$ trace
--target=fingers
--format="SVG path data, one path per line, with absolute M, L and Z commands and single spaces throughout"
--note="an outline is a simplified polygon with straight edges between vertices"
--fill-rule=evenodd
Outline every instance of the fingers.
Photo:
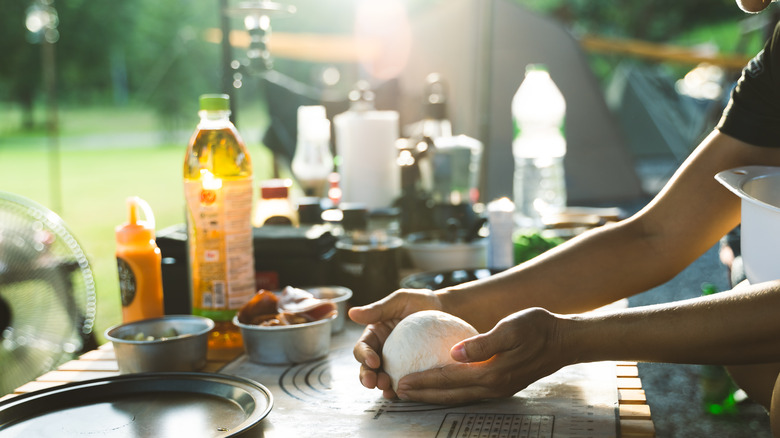
M 507 349 L 503 345 L 502 340 L 497 336 L 491 336 L 491 331 L 486 334 L 475 336 L 462 341 L 452 347 L 450 354 L 453 359 L 459 362 L 478 362 L 487 360 L 496 354 Z
M 432 309 L 438 309 L 442 306 L 435 294 L 429 290 L 410 290 L 400 289 L 380 300 L 365 306 L 351 308 L 348 312 L 350 319 L 360 324 L 372 324 L 389 320 L 398 320 L 416 311 Z
M 451 348 L 450 354 L 453 359 L 459 362 L 478 362 L 485 361 L 498 354 L 516 347 L 516 343 L 510 333 L 505 333 L 504 327 L 499 325 L 489 332 L 466 339 L 458 343 Z
M 532 382 L 522 385 L 517 382 L 509 382 L 507 376 L 494 376 L 495 369 L 491 370 L 484 362 L 477 364 L 456 364 L 406 376 L 399 381 L 397 394 L 400 399 L 439 404 L 457 404 L 481 399 L 510 396 Z
M 348 310 L 349 317 L 355 322 L 361 324 L 370 324 L 380 322 L 384 320 L 400 317 L 398 308 L 402 304 L 401 300 L 394 300 L 395 293 L 380 300 L 364 306 L 353 307 Z M 397 302 L 397 305 L 392 304 Z

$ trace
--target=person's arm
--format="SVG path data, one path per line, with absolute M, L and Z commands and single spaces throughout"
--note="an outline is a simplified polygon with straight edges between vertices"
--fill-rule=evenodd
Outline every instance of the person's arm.
M 621 310 L 569 315 L 555 314 L 540 308 L 527 309 L 505 318 L 487 333 L 467 339 L 453 347 L 451 355 L 462 363 L 408 375 L 399 381 L 398 396 L 405 399 L 441 404 L 460 403 L 479 399 L 513 395 L 535 381 L 571 364 L 608 360 L 622 360 L 656 362 L 735 365 L 780 362 L 780 321 L 775 314 L 780 302 L 780 280 L 749 286 L 743 289 L 677 302 Z
M 628 309 L 617 313 L 587 314 L 563 319 L 563 331 L 572 335 L 562 343 L 582 362 L 605 360 L 625 360 L 655 362 L 735 365 L 780 362 L 780 320 L 777 316 L 777 310 L 780 306 L 780 280 L 742 287 L 705 297 Z
M 557 313 L 575 313 L 587 311 L 656 286 L 670 279 L 708 250 L 740 222 L 740 199 L 716 181 L 713 176 L 721 171 L 741 166 L 759 164 L 780 166 L 780 148 L 753 147 L 715 130 L 689 157 L 660 194 L 641 211 L 629 219 L 588 232 L 532 260 L 489 278 L 438 291 L 443 309 L 468 321 L 480 331 L 488 330 L 507 314 L 529 307 L 541 307 Z
M 532 310 L 510 316 L 521 320 L 546 314 L 540 307 L 559 314 L 577 313 L 590 310 L 661 284 L 674 276 L 711 247 L 740 221 L 740 200 L 713 178 L 718 172 L 736 167 L 759 164 L 780 166 L 780 148 L 755 147 L 715 131 L 689 157 L 662 192 L 640 212 L 625 221 L 586 233 L 530 261 L 495 276 L 432 293 L 401 290 L 376 303 L 350 309 L 349 317 L 368 326 L 352 352 L 361 364 L 360 378 L 365 387 L 382 389 L 388 397 L 394 396 L 387 376 L 381 372 L 381 346 L 397 321 L 416 310 L 437 309 L 456 315 L 469 322 L 483 334 L 508 315 L 526 309 Z M 484 387 L 515 391 L 563 365 L 554 361 L 554 355 L 534 358 L 535 364 L 519 367 L 504 355 L 502 361 L 493 360 L 461 369 L 465 383 L 477 381 Z M 532 336 L 521 339 L 511 333 L 505 333 L 525 352 L 527 340 L 537 341 L 542 338 Z M 419 382 L 421 373 L 403 384 L 404 389 Z M 513 385 L 506 384 L 512 369 L 519 380 Z M 445 387 L 425 386 L 432 392 L 430 400 L 437 397 L 434 392 Z M 490 386 L 491 379 L 504 379 L 499 385 Z M 463 388 L 465 398 L 469 389 Z

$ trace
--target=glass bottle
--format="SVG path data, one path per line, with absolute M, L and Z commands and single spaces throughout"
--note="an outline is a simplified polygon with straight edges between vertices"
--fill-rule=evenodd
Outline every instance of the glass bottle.
M 189 144 L 184 162 L 184 187 L 187 204 L 188 234 L 193 314 L 209 317 L 216 323 L 209 339 L 210 348 L 235 348 L 243 345 L 240 333 L 232 323 L 233 315 L 255 294 L 254 261 L 251 216 L 252 212 L 253 190 L 252 164 L 244 143 L 230 119 L 229 95 L 203 95 L 200 99 L 200 122 Z

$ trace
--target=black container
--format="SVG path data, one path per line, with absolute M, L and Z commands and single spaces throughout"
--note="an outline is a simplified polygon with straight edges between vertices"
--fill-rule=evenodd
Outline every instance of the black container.
M 383 298 L 399 288 L 399 276 L 402 242 L 401 238 L 391 238 L 381 242 L 367 242 L 344 237 L 336 243 L 336 254 L 334 260 L 337 275 L 335 283 L 350 289 L 354 292 L 349 304 L 356 306 L 368 304 Z
M 272 226 L 253 228 L 253 239 L 256 283 L 256 287 L 274 290 L 287 286 L 301 287 L 334 284 L 335 280 L 333 265 L 336 239 L 325 226 L 294 227 L 278 225 Z M 157 235 L 157 243 L 163 257 L 162 270 L 165 314 L 191 314 L 190 275 L 186 225 L 180 224 L 161 230 Z

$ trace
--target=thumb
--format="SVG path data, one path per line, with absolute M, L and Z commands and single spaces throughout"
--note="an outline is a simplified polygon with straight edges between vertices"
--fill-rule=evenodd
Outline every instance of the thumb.
M 348 310 L 348 314 L 351 320 L 357 323 L 365 325 L 377 323 L 395 318 L 400 318 L 398 308 L 400 303 L 395 302 L 398 300 L 391 300 L 393 294 L 378 301 L 363 306 L 353 307 Z
M 450 353 L 452 358 L 459 362 L 480 362 L 489 359 L 504 349 L 500 344 L 499 337 L 490 335 L 490 333 L 486 333 L 469 338 L 459 342 L 451 348 Z

